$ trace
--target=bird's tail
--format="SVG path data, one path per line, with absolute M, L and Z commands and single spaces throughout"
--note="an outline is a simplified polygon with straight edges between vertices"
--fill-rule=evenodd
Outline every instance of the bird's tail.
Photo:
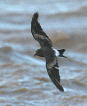
M 63 55 L 65 51 L 65 49 L 61 49 L 57 51 L 59 51 L 59 56 L 62 57 L 67 58 L 67 57 Z

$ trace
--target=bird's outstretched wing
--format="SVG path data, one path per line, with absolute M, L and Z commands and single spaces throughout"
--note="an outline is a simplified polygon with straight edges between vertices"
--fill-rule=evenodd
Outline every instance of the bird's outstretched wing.
M 33 18 L 32 16 L 31 27 L 31 32 L 35 40 L 37 40 L 40 44 L 41 47 L 52 47 L 52 43 L 48 36 L 46 34 L 41 27 L 39 22 L 38 21 L 38 15 L 39 17 L 38 13 L 34 13 Z
M 63 92 L 64 90 L 60 82 L 59 68 L 56 61 L 54 60 L 52 63 L 47 63 L 46 65 L 48 74 L 52 81 L 59 90 Z M 55 63 L 56 62 L 56 65 Z

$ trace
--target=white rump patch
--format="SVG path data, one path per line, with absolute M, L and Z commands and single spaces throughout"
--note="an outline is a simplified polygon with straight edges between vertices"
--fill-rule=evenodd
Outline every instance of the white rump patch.
M 57 49 L 53 48 L 54 51 L 56 56 L 59 56 L 59 51 L 58 53 Z

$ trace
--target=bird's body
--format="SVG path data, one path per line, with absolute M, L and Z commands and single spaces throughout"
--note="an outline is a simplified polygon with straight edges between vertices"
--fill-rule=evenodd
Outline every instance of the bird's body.
M 46 61 L 46 66 L 48 74 L 52 81 L 55 85 L 60 91 L 64 91 L 64 90 L 61 84 L 60 83 L 59 67 L 58 64 L 58 56 L 63 57 L 64 57 L 63 54 L 65 50 L 65 49 L 58 50 L 53 48 L 52 42 L 43 30 L 40 25 L 38 21 L 38 13 L 35 13 L 32 18 L 31 25 L 31 31 L 34 38 L 34 39 L 38 41 L 41 47 L 41 48 L 36 51 L 35 55 L 42 57 L 44 57 Z

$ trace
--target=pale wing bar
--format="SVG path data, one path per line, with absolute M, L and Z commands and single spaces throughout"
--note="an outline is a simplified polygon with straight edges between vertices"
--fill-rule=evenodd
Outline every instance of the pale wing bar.
M 52 43 L 48 36 L 46 34 L 41 27 L 38 21 L 38 13 L 35 13 L 32 18 L 31 25 L 31 30 L 32 34 L 36 41 L 37 40 L 39 42 L 41 47 L 47 47 L 45 46 L 49 47 L 52 47 Z

